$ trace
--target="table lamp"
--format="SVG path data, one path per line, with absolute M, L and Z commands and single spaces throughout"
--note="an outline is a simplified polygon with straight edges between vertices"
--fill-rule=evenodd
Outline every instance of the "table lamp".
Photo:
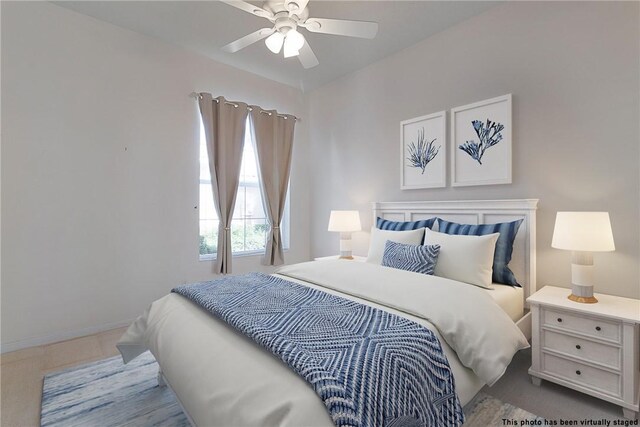
M 351 233 L 355 231 L 361 231 L 361 225 L 359 211 L 333 210 L 330 215 L 328 231 L 335 232 L 340 232 L 340 255 L 339 259 L 347 259 L 352 260 L 352 248 Z
M 592 252 L 614 251 L 615 249 L 610 220 L 608 212 L 557 212 L 552 242 L 552 247 L 572 251 L 572 263 L 571 267 L 572 277 L 572 293 L 568 298 L 573 301 L 584 303 L 596 303 L 597 299 L 593 295 L 593 257 Z

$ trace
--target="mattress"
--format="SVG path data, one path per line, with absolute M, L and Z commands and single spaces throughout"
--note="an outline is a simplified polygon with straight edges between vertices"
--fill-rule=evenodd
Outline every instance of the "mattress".
M 509 316 L 514 322 L 516 322 L 521 319 L 524 313 L 524 292 L 523 288 L 493 283 L 490 290 L 486 291 L 493 299 Z

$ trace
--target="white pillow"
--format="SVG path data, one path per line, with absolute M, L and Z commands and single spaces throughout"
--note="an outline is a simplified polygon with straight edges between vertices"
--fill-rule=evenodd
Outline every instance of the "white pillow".
M 372 227 L 368 256 L 367 257 L 366 262 L 372 263 L 380 265 L 382 262 L 385 245 L 388 240 L 399 243 L 415 245 L 421 245 L 424 234 L 424 228 L 420 228 L 415 230 L 399 231 L 387 230 L 383 230 Z
M 427 229 L 424 241 L 424 245 L 440 245 L 440 252 L 434 271 L 434 275 L 478 286 L 487 289 L 491 289 L 493 260 L 496 242 L 500 234 L 496 233 L 482 236 L 460 235 L 451 235 L 437 232 Z

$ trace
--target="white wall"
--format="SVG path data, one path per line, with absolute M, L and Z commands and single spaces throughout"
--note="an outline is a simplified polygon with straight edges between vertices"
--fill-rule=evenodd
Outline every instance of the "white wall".
M 177 284 L 213 278 L 211 262 L 198 262 L 198 157 L 198 114 L 196 101 L 188 96 L 193 90 L 206 91 L 304 117 L 296 132 L 291 188 L 291 249 L 286 255 L 288 263 L 308 260 L 308 186 L 305 106 L 300 91 L 215 62 L 161 42 L 44 2 L 2 2 L 2 306 L 2 351 L 82 334 L 135 318 L 153 300 L 165 294 Z M 234 273 L 263 270 L 256 256 L 234 258 Z
M 370 66 L 317 89 L 309 95 L 309 114 L 312 118 L 309 137 L 314 176 L 312 183 L 312 255 L 327 255 L 338 251 L 338 237 L 325 231 L 330 209 L 359 209 L 366 227 L 371 227 L 371 201 L 519 198 L 539 198 L 538 225 L 538 284 L 570 285 L 570 253 L 550 248 L 555 214 L 558 210 L 610 210 L 617 251 L 595 255 L 599 291 L 640 298 L 639 263 L 640 254 L 639 227 L 640 200 L 639 147 L 640 53 L 639 6 L 637 2 L 512 2 L 501 5 Z M 513 92 L 513 185 L 401 191 L 399 179 L 399 121 L 408 119 Z M 357 254 L 366 254 L 367 233 L 358 233 L 355 237 Z
M 210 60 L 166 44 L 44 2 L 2 2 L 2 164 L 1 294 L 2 350 L 78 335 L 130 320 L 176 284 L 213 278 L 211 262 L 198 262 L 198 123 L 196 102 L 187 95 L 194 90 L 205 91 L 303 116 L 296 132 L 291 188 L 292 238 L 288 262 L 304 261 L 312 255 L 329 255 L 338 251 L 338 236 L 325 230 L 330 209 L 360 209 L 366 226 L 371 224 L 369 202 L 391 200 L 435 200 L 540 197 L 538 232 L 538 283 L 569 284 L 569 254 L 549 247 L 556 210 L 610 210 L 617 252 L 596 255 L 599 290 L 640 298 L 639 268 L 640 242 L 639 104 L 638 3 L 510 3 L 501 5 L 384 60 L 327 85 L 304 97 L 299 91 Z M 408 191 L 399 191 L 398 133 L 399 121 L 507 93 L 514 93 L 513 185 Z M 234 258 L 235 273 L 260 270 L 259 257 Z M 365 254 L 367 233 L 356 235 L 356 253 Z

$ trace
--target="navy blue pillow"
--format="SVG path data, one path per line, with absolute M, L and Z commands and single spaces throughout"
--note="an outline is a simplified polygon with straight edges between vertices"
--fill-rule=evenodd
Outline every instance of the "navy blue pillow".
M 473 235 L 478 236 L 496 233 L 501 233 L 496 243 L 494 255 L 492 282 L 497 283 L 520 287 L 513 272 L 509 269 L 508 265 L 512 256 L 514 239 L 523 220 L 521 219 L 516 221 L 504 223 L 471 225 L 472 224 L 460 224 L 443 220 L 438 218 L 439 231 L 451 235 Z
M 401 231 L 411 230 L 415 230 L 421 228 L 427 228 L 432 229 L 432 228 L 436 220 L 436 217 L 423 220 L 404 222 L 400 222 L 387 220 L 377 217 L 376 224 L 376 228 L 384 230 Z
M 387 240 L 385 246 L 382 263 L 381 265 L 384 266 L 429 275 L 433 275 L 440 249 L 440 245 L 412 245 L 399 243 Z

